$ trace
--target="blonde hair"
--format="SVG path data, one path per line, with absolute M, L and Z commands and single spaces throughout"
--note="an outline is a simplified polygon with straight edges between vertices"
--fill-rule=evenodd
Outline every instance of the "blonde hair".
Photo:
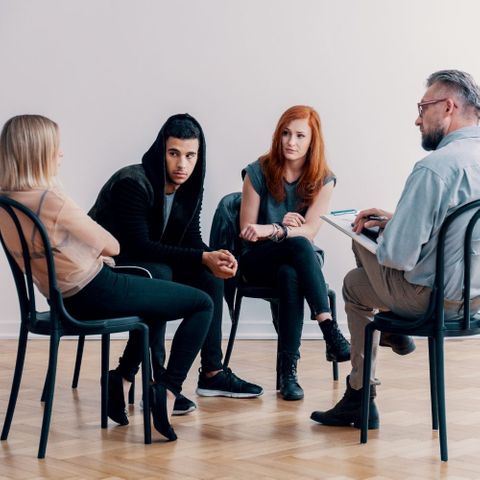
M 33 188 L 53 186 L 55 176 L 57 172 L 57 157 L 59 149 L 59 132 L 58 125 L 50 119 L 40 115 L 21 115 L 10 118 L 4 125 L 0 135 L 0 189 L 7 191 L 29 190 Z

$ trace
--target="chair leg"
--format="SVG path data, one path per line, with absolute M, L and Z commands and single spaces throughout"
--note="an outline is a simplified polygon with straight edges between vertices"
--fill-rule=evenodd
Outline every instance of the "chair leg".
M 135 401 L 135 379 L 133 379 L 133 381 L 131 384 L 128 395 L 128 401 L 129 405 L 134 405 Z
M 48 373 L 48 367 L 47 369 L 47 373 L 45 379 L 44 385 L 43 387 L 40 401 L 45 403 L 46 393 L 48 389 L 49 380 Z
M 444 341 L 443 337 L 440 333 L 435 339 L 436 372 L 437 380 L 437 393 L 438 409 L 439 429 L 440 445 L 441 461 L 448 461 L 447 431 L 446 420 L 445 384 L 444 373 Z
M 338 381 L 339 372 L 338 369 L 338 364 L 335 360 L 333 363 L 332 361 L 332 373 L 333 379 L 334 381 Z
M 279 318 L 279 302 L 276 300 L 270 300 L 269 303 L 272 316 L 272 322 L 275 330 L 277 334 L 277 340 L 276 363 L 276 390 L 278 391 L 280 388 L 280 371 L 281 367 L 280 363 L 281 359 L 280 354 L 282 351 L 281 340 L 279 334 L 279 326 L 278 322 Z
M 151 432 L 150 413 L 150 405 L 149 398 L 151 374 L 150 373 L 150 364 L 149 341 L 149 331 L 147 326 L 145 325 L 142 336 L 143 344 L 142 378 L 142 387 L 144 431 L 144 444 L 152 444 Z M 132 387 L 135 385 L 132 382 Z M 131 387 L 130 394 L 132 391 Z
M 334 290 L 330 289 L 329 288 L 328 293 L 329 302 L 333 320 L 336 322 L 337 317 L 336 310 L 336 294 Z M 332 365 L 332 373 L 333 379 L 334 381 L 338 381 L 338 362 L 333 360 Z
M 429 365 L 430 383 L 431 407 L 432 423 L 432 430 L 438 430 L 438 402 L 437 385 L 436 362 L 436 355 L 435 340 L 429 336 L 428 339 Z
M 365 327 L 364 352 L 363 377 L 361 412 L 361 434 L 360 443 L 367 443 L 368 437 L 369 404 L 370 402 L 370 380 L 371 372 L 372 354 L 373 336 L 375 329 L 375 325 L 371 323 Z
M 21 382 L 24 364 L 26 350 L 28 337 L 28 330 L 22 327 L 20 331 L 15 368 L 10 396 L 4 423 L 1 435 L 1 440 L 6 440 L 8 436 L 13 417 L 20 386 Z
M 50 425 L 53 402 L 58 353 L 59 339 L 58 334 L 52 332 L 50 340 L 50 344 L 49 363 L 47 377 L 48 378 L 47 389 L 45 393 L 45 401 L 43 418 L 38 456 L 40 459 L 45 458 L 46 449 L 47 445 Z
M 74 389 L 78 387 L 78 383 L 81 366 L 82 359 L 83 355 L 85 339 L 85 335 L 80 335 L 78 339 L 76 358 L 72 383 L 72 388 Z
M 108 381 L 109 361 L 110 339 L 110 334 L 102 334 L 101 347 L 102 352 L 101 353 L 101 428 L 107 428 L 108 424 Z
M 224 363 L 223 361 L 224 369 L 228 367 L 232 352 L 237 330 L 241 307 L 242 297 L 237 291 L 234 308 L 234 313 L 232 319 L 232 324 L 228 343 L 226 353 L 224 359 Z

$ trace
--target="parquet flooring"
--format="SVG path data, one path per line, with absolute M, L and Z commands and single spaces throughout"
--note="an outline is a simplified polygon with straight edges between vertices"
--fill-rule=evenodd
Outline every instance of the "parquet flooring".
M 328 408 L 342 397 L 348 365 L 340 365 L 340 382 L 332 382 L 331 366 L 324 361 L 324 344 L 320 341 L 303 341 L 299 370 L 300 382 L 306 393 L 304 401 L 288 402 L 279 399 L 275 391 L 274 361 L 276 346 L 274 341 L 237 341 L 232 361 L 234 371 L 245 378 L 263 385 L 266 393 L 258 399 L 199 398 L 195 394 L 196 370 L 192 369 L 183 392 L 198 403 L 199 410 L 183 417 L 175 417 L 173 423 L 179 438 L 177 442 L 165 443 L 154 430 L 152 445 L 143 445 L 142 416 L 137 403 L 131 410 L 130 426 L 117 428 L 112 422 L 106 431 L 99 427 L 100 390 L 99 385 L 100 341 L 87 341 L 78 391 L 72 391 L 70 387 L 76 342 L 64 340 L 61 345 L 57 386 L 46 460 L 36 459 L 40 430 L 42 407 L 39 401 L 46 366 L 47 344 L 44 340 L 31 341 L 19 401 L 8 441 L 0 443 L 0 479 L 153 479 L 186 480 L 261 479 L 290 480 L 325 479 L 336 480 L 359 479 L 480 479 L 480 340 L 447 341 L 447 409 L 450 462 L 440 462 L 437 433 L 431 431 L 426 341 L 417 339 L 418 351 L 407 357 L 399 357 L 384 349 L 380 352 L 377 374 L 383 384 L 378 388 L 381 429 L 370 433 L 368 445 L 359 445 L 359 431 L 352 428 L 330 428 L 318 425 L 308 419 L 312 410 Z M 10 388 L 17 341 L 3 340 L 0 344 L 0 417 L 2 423 Z M 112 341 L 112 365 L 122 349 L 124 341 Z

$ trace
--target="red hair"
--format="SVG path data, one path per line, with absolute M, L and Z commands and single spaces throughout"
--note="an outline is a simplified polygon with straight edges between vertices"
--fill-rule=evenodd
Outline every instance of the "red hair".
M 326 177 L 330 172 L 325 156 L 325 149 L 320 120 L 318 113 L 310 106 L 299 105 L 291 107 L 283 113 L 279 120 L 272 138 L 272 146 L 268 153 L 259 158 L 266 181 L 268 190 L 277 202 L 283 201 L 286 195 L 283 182 L 285 163 L 282 145 L 282 135 L 285 129 L 292 121 L 300 119 L 307 119 L 312 133 L 311 140 L 303 170 L 297 185 L 297 193 L 301 199 L 299 207 L 308 207 L 320 190 Z

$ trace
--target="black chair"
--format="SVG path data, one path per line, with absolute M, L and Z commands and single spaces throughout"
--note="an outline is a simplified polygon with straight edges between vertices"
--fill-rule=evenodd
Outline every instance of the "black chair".
M 429 306 L 426 313 L 417 320 L 406 319 L 391 312 L 386 312 L 375 315 L 373 322 L 365 327 L 365 332 L 362 403 L 361 443 L 367 443 L 368 425 L 371 363 L 373 335 L 375 330 L 399 334 L 421 336 L 428 337 L 432 426 L 434 430 L 439 429 L 441 461 L 448 461 L 446 419 L 444 367 L 444 337 L 470 336 L 480 334 L 480 315 L 471 315 L 470 306 L 471 261 L 472 253 L 472 234 L 475 226 L 480 216 L 480 199 L 459 208 L 445 219 L 439 234 L 436 258 L 436 273 Z M 444 280 L 445 260 L 444 256 L 446 235 L 449 228 L 465 228 L 466 225 L 463 249 L 464 263 L 464 288 L 463 292 L 464 306 L 463 314 L 459 319 L 445 320 L 444 315 Z M 454 221 L 465 214 L 464 218 Z
M 21 321 L 16 363 L 11 392 L 1 436 L 1 440 L 7 440 L 16 404 L 22 376 L 28 337 L 30 333 L 50 336 L 48 371 L 44 392 L 45 402 L 38 457 L 45 458 L 53 401 L 59 342 L 60 338 L 67 335 L 81 336 L 92 335 L 101 335 L 102 341 L 101 370 L 101 426 L 106 429 L 108 421 L 107 412 L 110 334 L 135 330 L 139 330 L 143 338 L 143 354 L 142 370 L 144 409 L 144 440 L 146 444 L 151 444 L 151 433 L 148 388 L 149 390 L 150 370 L 148 328 L 139 317 L 128 317 L 90 321 L 78 321 L 68 314 L 64 306 L 61 294 L 57 286 L 52 248 L 45 228 L 37 216 L 21 204 L 7 197 L 0 196 L 0 213 L 6 212 L 0 225 L 0 239 L 4 248 L 15 282 L 20 306 Z M 31 265 L 31 258 L 43 258 L 48 271 L 49 283 L 49 300 L 50 310 L 45 312 L 36 311 L 35 293 Z M 26 272 L 23 272 L 8 250 L 3 235 L 8 227 L 16 230 L 21 247 L 22 259 Z M 42 245 L 38 251 L 31 252 L 26 240 L 26 234 L 23 230 L 21 220 L 32 224 L 32 231 L 37 231 Z
M 223 366 L 228 366 L 232 353 L 239 321 L 242 301 L 243 297 L 263 299 L 269 301 L 272 314 L 273 325 L 278 334 L 278 293 L 275 288 L 249 285 L 238 272 L 236 277 L 225 281 L 224 297 L 227 304 L 232 324 Z M 225 195 L 220 201 L 213 218 L 210 239 L 210 247 L 216 249 L 226 249 L 232 252 L 238 259 L 241 247 L 239 235 L 240 231 L 239 222 L 239 216 L 241 200 L 241 192 L 236 192 Z M 336 296 L 334 290 L 328 289 L 328 295 L 333 318 L 336 321 Z M 333 379 L 338 381 L 338 362 L 332 361 Z M 281 350 L 281 346 L 278 341 L 277 346 L 277 390 L 279 386 L 279 371 L 278 354 Z

